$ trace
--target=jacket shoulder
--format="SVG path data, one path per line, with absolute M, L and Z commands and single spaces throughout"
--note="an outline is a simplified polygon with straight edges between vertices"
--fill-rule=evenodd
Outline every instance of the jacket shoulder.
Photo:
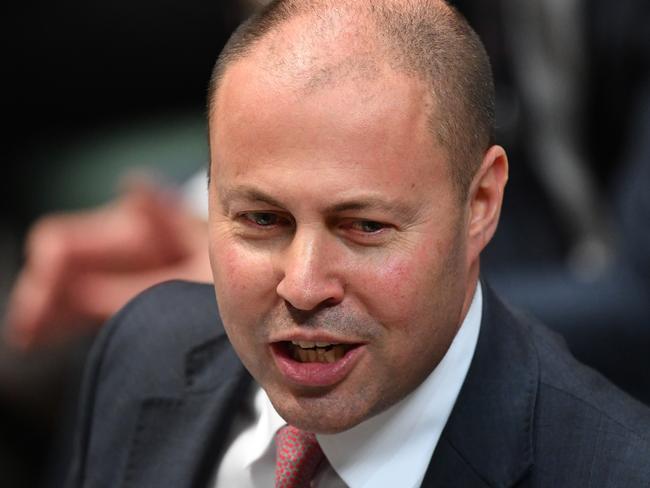
M 224 334 L 218 312 L 213 285 L 178 281 L 170 281 L 155 286 L 143 292 L 130 302 L 107 323 L 96 340 L 92 357 L 102 362 L 101 369 L 113 377 L 120 376 L 117 372 L 123 372 L 126 384 L 131 384 L 142 394 L 145 387 L 148 395 L 166 394 L 183 387 L 186 355 L 194 347 Z M 101 378 L 102 383 L 109 378 Z M 137 384 L 140 379 L 143 384 Z
M 219 318 L 213 286 L 175 281 L 157 285 L 145 291 L 131 301 L 103 327 L 94 344 L 86 365 L 74 443 L 74 451 L 67 486 L 117 486 L 127 463 L 128 445 L 133 434 L 142 402 L 151 398 L 179 398 L 188 386 L 188 353 L 213 342 L 227 343 Z
M 567 349 L 562 339 L 543 326 L 526 320 L 523 325 L 528 329 L 539 360 L 540 374 L 535 423 L 537 473 L 547 478 L 541 486 L 567 486 L 567 480 L 592 480 L 595 486 L 629 487 L 650 485 L 650 409 L 622 391 L 597 372 L 577 361 Z

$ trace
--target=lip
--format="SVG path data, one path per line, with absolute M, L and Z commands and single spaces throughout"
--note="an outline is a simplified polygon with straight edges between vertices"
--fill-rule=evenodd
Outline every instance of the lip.
M 365 352 L 365 343 L 354 343 L 356 347 L 350 350 L 341 358 L 333 363 L 303 363 L 295 360 L 287 355 L 282 343 L 287 341 L 278 341 L 270 344 L 271 351 L 277 367 L 286 381 L 295 386 L 316 388 L 331 387 L 344 380 L 357 364 Z M 288 340 L 299 341 L 324 342 L 353 344 L 348 341 L 336 341 L 321 335 L 308 338 L 304 335 L 299 338 L 294 337 Z
M 362 345 L 366 342 L 360 339 L 355 341 L 355 338 L 346 338 L 338 337 L 332 334 L 315 330 L 311 331 L 307 330 L 300 330 L 296 331 L 290 331 L 270 338 L 269 343 L 289 342 L 294 341 L 317 342 L 343 344 L 349 344 Z

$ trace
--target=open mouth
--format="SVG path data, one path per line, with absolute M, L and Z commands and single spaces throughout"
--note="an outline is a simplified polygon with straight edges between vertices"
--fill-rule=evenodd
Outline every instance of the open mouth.
M 279 345 L 284 355 L 300 363 L 334 363 L 342 358 L 351 350 L 359 346 L 356 344 L 342 344 L 321 342 L 299 341 L 282 341 Z
M 284 378 L 288 383 L 302 387 L 317 388 L 330 387 L 344 380 L 352 371 L 361 360 L 366 350 L 364 343 L 342 343 L 295 340 L 288 340 L 271 343 L 271 347 L 274 354 L 275 363 Z

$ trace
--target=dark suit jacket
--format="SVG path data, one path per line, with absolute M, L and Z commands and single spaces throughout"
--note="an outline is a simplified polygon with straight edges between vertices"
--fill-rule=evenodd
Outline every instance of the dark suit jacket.
M 484 309 L 477 349 L 465 383 L 428 468 L 423 487 L 650 487 L 650 413 L 646 408 L 620 392 L 599 375 L 573 360 L 559 339 L 544 328 L 514 315 L 484 286 Z M 111 321 L 96 343 L 87 368 L 70 482 L 70 487 L 206 487 L 223 452 L 230 421 L 251 381 L 230 345 L 219 320 L 213 289 L 208 285 L 174 282 L 154 287 L 134 300 Z

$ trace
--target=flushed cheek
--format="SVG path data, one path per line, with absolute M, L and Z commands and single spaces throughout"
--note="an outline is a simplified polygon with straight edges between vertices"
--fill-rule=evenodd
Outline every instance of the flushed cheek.
M 246 311 L 255 314 L 256 310 L 250 310 L 257 307 L 263 308 L 268 299 L 273 293 L 274 289 L 272 268 L 267 259 L 240 246 L 229 243 L 221 243 L 218 249 L 214 249 L 212 258 L 215 283 L 220 309 L 223 314 L 231 315 L 234 311 L 240 315 L 247 315 Z
M 221 317 L 230 340 L 244 364 L 258 380 L 263 381 L 263 375 L 270 361 L 265 345 L 267 332 L 259 327 L 259 317 L 267 314 L 272 305 L 271 301 L 267 299 L 269 283 L 264 284 L 269 270 L 265 260 L 238 246 L 222 242 L 212 255 L 216 293 Z
M 355 274 L 357 281 L 356 287 L 368 312 L 377 320 L 386 324 L 398 322 L 413 311 L 415 304 L 419 302 L 425 286 L 422 279 L 426 274 L 422 269 L 426 262 L 413 259 L 409 257 L 392 257 L 370 267 L 366 267 Z
M 260 290 L 272 278 L 271 269 L 267 259 L 241 246 L 229 243 L 224 243 L 215 251 L 213 267 L 215 272 L 215 279 L 227 287 L 233 296 L 245 296 Z

